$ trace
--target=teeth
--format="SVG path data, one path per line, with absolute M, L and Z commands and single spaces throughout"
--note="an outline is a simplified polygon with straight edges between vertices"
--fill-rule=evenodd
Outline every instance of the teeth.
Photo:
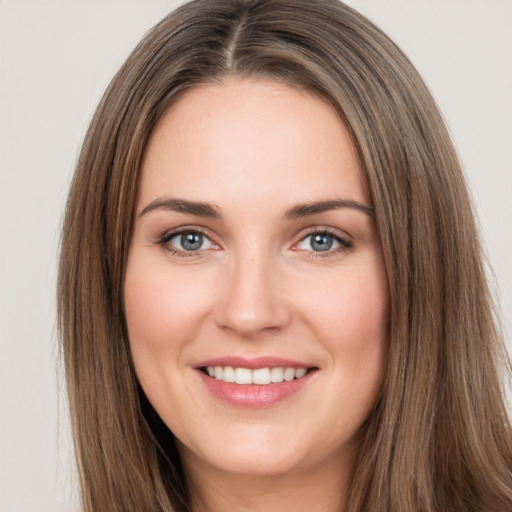
M 276 383 L 283 382 L 284 378 L 284 372 L 283 368 L 276 367 L 271 369 L 270 374 L 271 372 L 271 381 L 272 383 Z
M 252 382 L 255 384 L 264 385 L 269 384 L 271 383 L 270 370 L 269 368 L 260 368 L 262 369 L 257 369 L 252 371 Z
M 239 367 L 239 368 L 217 366 L 213 367 L 206 367 L 206 373 L 211 377 L 229 383 L 235 383 L 245 385 L 250 384 L 265 385 L 273 383 L 280 383 L 284 381 L 290 381 L 304 377 L 307 372 L 307 368 L 299 368 L 297 369 L 289 367 L 285 368 L 281 367 L 265 368 L 261 368 L 253 370 L 246 368 Z
M 252 372 L 250 369 L 242 368 L 236 368 L 235 371 L 235 382 L 238 384 L 252 384 Z
M 307 369 L 305 368 L 295 369 L 295 378 L 300 378 L 304 376 L 307 372 Z
M 230 383 L 235 382 L 235 372 L 233 368 L 231 367 L 225 367 L 223 373 L 223 375 L 222 380 Z
M 292 368 L 286 368 L 284 371 L 284 380 L 286 381 L 290 381 L 294 379 L 295 375 L 295 370 Z

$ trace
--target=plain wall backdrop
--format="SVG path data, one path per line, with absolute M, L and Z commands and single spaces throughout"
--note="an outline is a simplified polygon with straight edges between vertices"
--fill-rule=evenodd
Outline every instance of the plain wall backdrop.
M 110 79 L 142 35 L 180 1 L 165 0 L 0 0 L 0 511 L 5 512 L 71 512 L 79 510 L 67 414 L 55 338 L 55 305 L 54 294 L 60 223 L 66 195 L 79 147 L 94 109 Z M 483 234 L 499 288 L 509 348 L 512 316 L 512 4 L 511 0 L 349 0 L 351 4 L 387 31 L 416 64 L 437 100 L 452 133 L 470 183 L 480 218 Z

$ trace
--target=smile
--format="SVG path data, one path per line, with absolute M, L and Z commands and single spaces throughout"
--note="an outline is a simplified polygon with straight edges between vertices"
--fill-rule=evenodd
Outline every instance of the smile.
M 260 385 L 268 385 L 272 384 L 292 381 L 295 379 L 299 379 L 305 376 L 308 370 L 307 368 L 277 367 L 269 367 L 253 369 L 243 367 L 219 366 L 208 366 L 203 369 L 209 376 L 217 380 L 227 383 L 235 383 L 241 385 L 249 385 L 253 384 Z
M 263 408 L 271 406 L 300 392 L 320 372 L 318 366 L 311 366 L 306 363 L 277 357 L 267 357 L 249 358 L 228 356 L 204 361 L 195 365 L 195 370 L 209 393 L 217 399 L 232 406 L 246 408 Z

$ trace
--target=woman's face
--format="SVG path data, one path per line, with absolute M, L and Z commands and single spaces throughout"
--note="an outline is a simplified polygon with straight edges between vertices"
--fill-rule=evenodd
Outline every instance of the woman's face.
M 125 285 L 126 313 L 133 361 L 140 384 L 156 411 L 176 436 L 184 462 L 198 471 L 226 471 L 240 474 L 267 475 L 351 464 L 358 431 L 373 407 L 380 391 L 387 351 L 388 292 L 380 245 L 358 162 L 346 130 L 334 112 L 323 100 L 300 90 L 270 81 L 231 80 L 221 85 L 207 85 L 190 91 L 169 109 L 157 125 L 147 146 Z

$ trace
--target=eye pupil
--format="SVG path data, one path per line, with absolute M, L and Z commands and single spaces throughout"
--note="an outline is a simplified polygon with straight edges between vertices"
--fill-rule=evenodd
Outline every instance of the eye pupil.
M 203 235 L 199 233 L 186 233 L 181 235 L 181 244 L 184 249 L 188 251 L 195 251 L 200 249 L 203 243 Z
M 312 249 L 316 251 L 326 251 L 332 248 L 333 242 L 333 238 L 330 236 L 321 234 L 317 234 L 312 236 L 311 245 Z

